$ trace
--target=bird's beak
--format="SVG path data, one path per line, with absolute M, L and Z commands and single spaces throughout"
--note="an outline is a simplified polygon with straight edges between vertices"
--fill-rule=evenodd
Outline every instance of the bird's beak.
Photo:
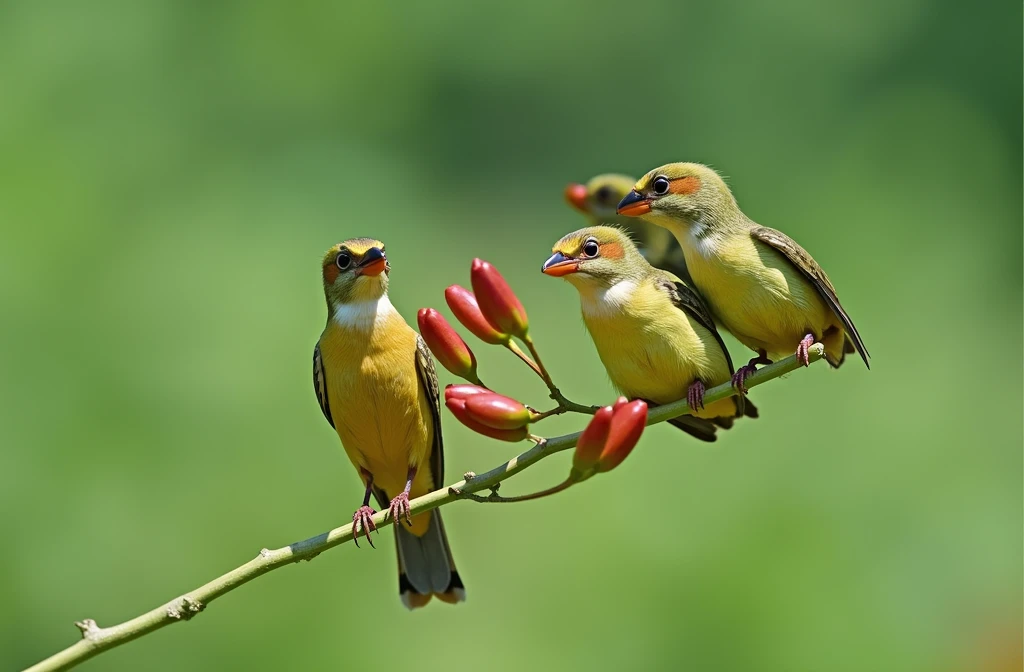
M 567 257 L 560 252 L 555 252 L 542 266 L 542 272 L 550 276 L 559 277 L 574 273 L 579 270 L 579 261 Z
M 633 190 L 620 201 L 617 207 L 617 213 L 621 215 L 636 217 L 641 216 L 651 211 L 650 199 L 645 199 L 637 190 Z
M 371 247 L 364 255 L 362 260 L 356 270 L 357 275 L 378 276 L 386 270 L 387 264 L 386 256 L 382 250 L 376 247 Z
M 587 189 L 584 185 L 576 183 L 572 183 L 565 188 L 564 195 L 567 202 L 579 211 L 586 213 L 587 209 L 586 205 Z

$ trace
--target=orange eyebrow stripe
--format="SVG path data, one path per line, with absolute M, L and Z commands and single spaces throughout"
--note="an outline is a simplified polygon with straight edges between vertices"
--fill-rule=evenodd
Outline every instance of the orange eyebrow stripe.
M 701 185 L 699 177 L 694 176 L 687 176 L 669 181 L 669 192 L 681 195 L 689 195 L 698 191 Z
M 623 257 L 624 253 L 622 245 L 618 243 L 607 243 L 599 246 L 600 256 L 611 259 L 619 259 Z

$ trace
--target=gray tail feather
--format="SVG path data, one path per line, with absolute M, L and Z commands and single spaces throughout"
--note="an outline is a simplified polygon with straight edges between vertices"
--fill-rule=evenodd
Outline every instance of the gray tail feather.
M 394 524 L 399 567 L 399 590 L 403 603 L 411 609 L 423 606 L 435 595 L 444 602 L 454 603 L 465 600 L 465 589 L 454 563 L 439 510 L 434 510 L 428 513 L 431 517 L 428 529 L 422 537 L 417 537 L 400 524 Z
M 715 424 L 711 420 L 685 415 L 666 421 L 670 424 L 678 428 L 700 440 L 708 442 L 713 442 L 717 440 Z

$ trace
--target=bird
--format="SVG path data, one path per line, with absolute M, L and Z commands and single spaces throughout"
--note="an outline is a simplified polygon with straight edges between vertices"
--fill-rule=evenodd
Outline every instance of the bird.
M 356 545 L 361 530 L 372 547 L 371 531 L 376 529 L 371 517 L 377 512 L 370 506 L 371 494 L 393 519 L 398 559 L 400 597 L 409 610 L 424 606 L 434 597 L 453 604 L 465 600 L 465 588 L 455 566 L 439 509 L 411 516 L 409 499 L 442 487 L 444 466 L 439 387 L 431 353 L 422 338 L 406 323 L 388 298 L 390 265 L 382 242 L 369 238 L 353 238 L 331 247 L 322 258 L 322 278 L 328 312 L 327 322 L 313 352 L 313 388 L 324 416 L 334 429 L 365 487 L 363 502 L 352 517 Z
M 695 288 L 702 294 L 717 321 L 758 355 L 737 370 L 732 383 L 743 392 L 746 379 L 761 364 L 767 364 L 795 353 L 802 366 L 809 366 L 809 348 L 815 341 L 824 344 L 826 361 L 834 368 L 840 367 L 848 353 L 857 352 L 870 369 L 869 352 L 850 316 L 841 305 L 836 290 L 823 269 L 798 243 L 780 231 L 759 225 L 744 214 L 723 178 L 710 167 L 696 163 L 673 163 L 656 168 L 640 178 L 617 206 L 617 214 L 640 218 L 668 229 L 680 243 Z
M 735 417 L 757 417 L 758 412 L 753 403 L 739 394 L 705 405 L 703 399 L 706 389 L 729 381 L 734 371 L 730 355 L 703 300 L 692 288 L 671 273 L 655 268 L 645 260 L 626 233 L 616 227 L 594 226 L 569 233 L 554 244 L 551 256 L 542 264 L 542 273 L 567 280 L 579 291 L 583 320 L 613 385 L 624 395 L 661 405 L 686 397 L 692 413 L 668 421 L 698 439 L 715 442 L 717 428 L 732 428 Z
M 591 178 L 586 184 L 572 183 L 565 187 L 564 194 L 566 201 L 577 210 L 586 216 L 591 225 L 612 225 L 627 230 L 651 266 L 668 271 L 689 282 L 689 277 L 682 252 L 670 232 L 661 227 L 630 217 L 617 214 L 616 206 L 632 189 L 637 179 L 624 174 L 606 173 Z

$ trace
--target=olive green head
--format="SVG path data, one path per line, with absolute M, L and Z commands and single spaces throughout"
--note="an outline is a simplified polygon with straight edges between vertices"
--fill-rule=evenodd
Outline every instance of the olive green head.
M 380 241 L 368 238 L 354 238 L 335 245 L 326 252 L 322 261 L 322 272 L 325 294 L 330 310 L 342 304 L 379 299 L 387 293 L 390 264 L 386 258 L 384 244 Z
M 636 178 L 626 175 L 609 173 L 595 176 L 585 184 L 571 184 L 566 187 L 564 192 L 567 202 L 590 219 L 595 224 L 618 222 L 624 218 L 616 213 L 617 204 L 632 190 Z
M 542 272 L 552 277 L 562 277 L 578 287 L 589 285 L 594 286 L 610 286 L 624 279 L 641 279 L 654 270 L 643 257 L 627 234 L 618 228 L 606 226 L 595 226 L 581 229 L 562 237 L 552 248 L 553 255 L 542 265 Z
M 639 179 L 628 194 L 618 203 L 617 212 L 621 215 L 643 218 L 661 224 L 666 220 L 687 221 L 699 221 L 707 227 L 728 225 L 739 212 L 735 199 L 720 175 L 705 165 L 694 163 L 673 163 L 656 168 Z

